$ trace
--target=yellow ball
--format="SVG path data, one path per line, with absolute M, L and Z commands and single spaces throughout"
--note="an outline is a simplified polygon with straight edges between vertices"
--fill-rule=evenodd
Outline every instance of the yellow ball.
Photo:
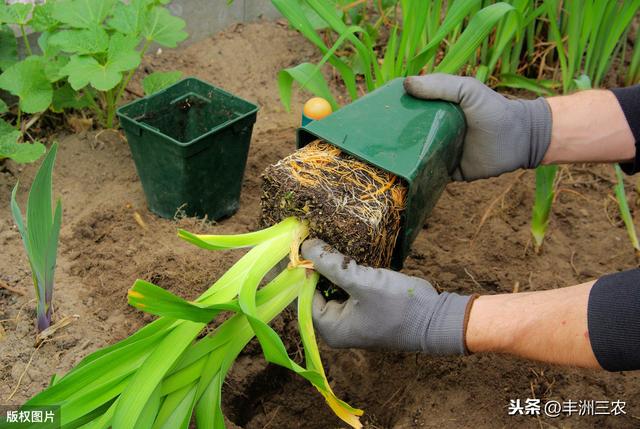
M 305 104 L 303 109 L 304 115 L 311 119 L 315 120 L 319 120 L 327 116 L 332 113 L 332 109 L 330 103 L 326 100 L 320 97 L 315 97 L 308 100 Z

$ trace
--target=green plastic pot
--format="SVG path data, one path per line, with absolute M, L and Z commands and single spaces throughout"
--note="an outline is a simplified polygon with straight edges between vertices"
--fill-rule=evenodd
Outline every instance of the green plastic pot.
M 404 180 L 409 188 L 399 236 L 395 248 L 391 266 L 396 269 L 401 268 L 413 242 L 459 163 L 466 124 L 462 110 L 455 104 L 449 102 L 420 100 L 405 93 L 402 83 L 404 79 L 399 77 L 321 120 L 313 121 L 297 130 L 297 144 L 299 148 L 319 138 L 332 144 L 362 160 L 394 174 Z
M 196 78 L 187 78 L 155 94 L 132 102 L 118 109 L 117 114 L 128 141 L 149 209 L 161 217 L 172 218 L 180 208 L 188 216 L 205 217 L 214 220 L 230 216 L 237 211 L 253 126 L 256 120 L 257 106 Z

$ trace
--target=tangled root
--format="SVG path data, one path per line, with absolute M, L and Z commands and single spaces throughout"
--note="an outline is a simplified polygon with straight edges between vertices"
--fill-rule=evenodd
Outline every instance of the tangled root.
M 312 235 L 322 239 L 343 253 L 352 257 L 359 263 L 377 267 L 389 266 L 400 229 L 401 217 L 405 205 L 406 187 L 402 180 L 396 176 L 357 159 L 343 152 L 338 148 L 322 141 L 315 141 L 267 168 L 263 174 L 262 221 L 263 225 L 270 225 L 292 215 L 309 220 Z

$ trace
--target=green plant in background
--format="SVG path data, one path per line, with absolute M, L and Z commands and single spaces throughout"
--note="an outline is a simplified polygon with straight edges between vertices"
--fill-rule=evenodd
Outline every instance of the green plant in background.
M 0 76 L 0 88 L 6 90 L 19 97 L 18 116 L 19 129 L 21 113 L 37 114 L 49 109 L 58 112 L 68 109 L 90 108 L 105 127 L 113 127 L 116 108 L 130 80 L 151 43 L 174 47 L 188 36 L 183 30 L 185 23 L 182 19 L 172 16 L 166 8 L 167 0 L 132 0 L 127 2 L 119 0 L 51 0 L 45 3 L 36 5 L 27 4 L 1 5 L 0 10 L 0 20 L 6 24 L 17 24 L 23 32 L 27 25 L 39 33 L 38 44 L 42 54 L 35 54 L 24 36 L 26 57 L 8 66 Z
M 179 71 L 173 71 L 171 72 L 156 72 L 149 75 L 144 78 L 142 82 L 143 89 L 146 96 L 150 95 L 159 91 L 179 81 L 182 77 L 182 73 Z
M 26 35 L 24 26 L 24 22 L 30 11 L 33 5 L 21 4 L 16 4 L 10 7 L 4 6 L 0 7 L 0 71 L 4 71 L 13 65 L 18 61 L 18 54 L 16 37 L 12 28 L 4 22 L 12 22 L 19 26 L 23 39 L 26 40 Z M 0 159 L 9 158 L 19 163 L 27 163 L 35 161 L 45 153 L 45 147 L 39 141 L 34 141 L 30 144 L 22 141 L 23 137 L 20 131 L 15 128 L 6 121 L 0 118 Z M 0 98 L 0 115 L 4 115 L 8 113 L 10 107 Z
M 640 0 L 621 2 L 610 0 L 545 0 L 543 4 L 548 22 L 549 39 L 554 45 L 560 67 L 562 89 L 565 94 L 575 89 L 583 90 L 599 86 L 621 47 L 625 45 L 626 33 L 632 21 L 640 8 Z M 531 231 L 538 251 L 542 244 L 549 220 L 550 209 L 553 199 L 552 178 L 555 174 L 548 165 L 536 169 L 536 196 L 532 213 Z M 623 192 L 617 199 L 625 198 Z M 623 212 L 623 203 L 619 207 Z
M 16 196 L 19 184 L 15 185 L 11 197 L 11 210 L 23 242 L 30 264 L 36 294 L 37 328 L 39 332 L 49 327 L 51 323 L 52 309 L 52 299 L 58 242 L 62 212 L 61 201 L 57 200 L 55 212 L 52 207 L 52 173 L 57 151 L 57 144 L 54 144 L 42 163 L 33 181 L 29 194 L 25 221 L 16 200 Z
M 358 416 L 363 413 L 338 399 L 329 386 L 321 361 L 313 330 L 311 310 L 318 274 L 305 267 L 308 263 L 299 259 L 298 248 L 308 233 L 306 224 L 293 217 L 264 230 L 235 236 L 197 235 L 180 230 L 179 237 L 204 249 L 216 250 L 251 247 L 247 253 L 194 302 L 188 302 L 146 281 L 137 280 L 129 292 L 129 303 L 141 310 L 161 317 L 125 340 L 91 354 L 63 377 L 56 377 L 52 385 L 28 401 L 26 406 L 59 405 L 62 427 L 121 428 L 188 428 L 194 411 L 198 428 L 224 428 L 224 420 L 221 408 L 221 391 L 225 376 L 240 352 L 251 339 L 256 336 L 268 361 L 286 367 L 309 381 L 323 396 L 335 414 L 352 427 L 361 427 Z M 291 360 L 281 339 L 268 323 L 297 298 L 298 302 L 298 323 L 305 356 L 305 367 Z M 289 254 L 291 264 L 269 283 L 259 289 L 264 276 Z M 236 313 L 199 340 L 200 332 L 223 311 Z
M 289 109 L 293 82 L 315 94 L 328 100 L 335 109 L 339 106 L 320 71 L 321 67 L 327 62 L 333 66 L 340 75 L 351 100 L 358 98 L 357 76 L 362 75 L 364 79 L 364 89 L 368 92 L 395 78 L 417 73 L 424 69 L 448 73 L 457 72 L 475 58 L 475 51 L 503 17 L 511 13 L 517 13 L 514 7 L 504 1 L 481 8 L 482 2 L 478 0 L 449 2 L 446 7 L 442 1 L 426 2 L 419 0 L 404 0 L 400 2 L 402 15 L 398 17 L 391 31 L 386 49 L 382 55 L 376 48 L 369 31 L 359 25 L 347 25 L 332 3 L 318 0 L 272 0 L 274 5 L 295 29 L 299 31 L 325 55 L 318 64 L 304 63 L 282 70 L 278 77 L 280 93 L 283 104 Z M 329 48 L 308 17 L 310 10 L 326 23 L 327 29 L 334 33 L 338 40 Z M 349 58 L 337 50 L 348 44 L 348 51 L 356 55 L 361 65 L 357 69 L 349 64 Z M 447 47 L 443 57 L 436 66 L 435 60 L 440 48 L 446 39 Z

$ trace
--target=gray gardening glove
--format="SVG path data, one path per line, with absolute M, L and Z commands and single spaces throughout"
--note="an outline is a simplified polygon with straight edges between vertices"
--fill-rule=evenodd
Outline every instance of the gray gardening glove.
M 465 354 L 464 334 L 467 311 L 472 297 L 443 292 L 439 294 L 427 281 L 385 269 L 376 269 L 357 265 L 354 261 L 332 249 L 322 240 L 314 239 L 302 243 L 302 256 L 312 261 L 317 271 L 351 296 L 344 302 L 326 301 L 320 292 L 316 291 L 313 306 L 314 325 L 324 340 L 332 347 L 344 348 L 386 349 L 404 351 L 420 351 L 436 355 Z
M 549 105 L 543 97 L 532 100 L 510 100 L 492 90 L 474 78 L 440 74 L 408 77 L 404 82 L 405 91 L 415 97 L 425 99 L 440 99 L 460 104 L 466 118 L 467 128 L 460 166 L 454 174 L 453 179 L 469 181 L 497 176 L 521 168 L 535 168 L 540 164 L 546 152 L 551 140 L 552 117 Z

